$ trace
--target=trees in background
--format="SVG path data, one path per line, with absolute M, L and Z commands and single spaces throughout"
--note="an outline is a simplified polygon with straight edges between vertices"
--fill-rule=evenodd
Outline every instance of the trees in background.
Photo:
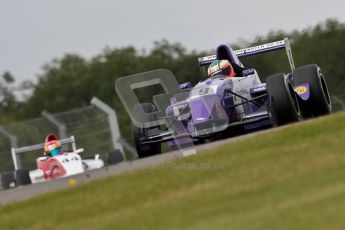
M 292 51 L 296 67 L 313 63 L 318 64 L 322 69 L 325 75 L 331 94 L 341 94 L 345 85 L 345 67 L 344 63 L 345 59 L 345 24 L 333 19 L 329 19 L 324 22 L 317 25 L 301 31 L 296 30 L 289 33 L 281 31 L 273 31 L 265 36 L 258 36 L 254 42 L 248 42 L 246 45 L 260 44 L 281 39 L 288 36 L 292 41 Z M 262 76 L 267 76 L 273 73 L 289 71 L 289 66 L 284 52 L 279 52 L 278 53 L 266 54 L 259 57 L 261 58 L 252 57 L 244 60 L 245 65 L 254 66 Z
M 116 109 L 121 123 L 128 123 L 129 119 L 114 90 L 114 85 L 116 78 L 160 68 L 164 68 L 172 70 L 179 82 L 190 81 L 195 84 L 201 77 L 196 57 L 213 53 L 209 51 L 205 52 L 187 51 L 180 43 L 173 43 L 163 40 L 155 43 L 151 51 L 139 50 L 131 46 L 122 48 L 106 48 L 101 53 L 90 60 L 86 60 L 78 55 L 68 54 L 47 64 L 43 68 L 43 73 L 39 76 L 37 84 L 33 85 L 33 94 L 24 102 L 17 102 L 9 87 L 13 78 L 8 72 L 3 75 L 0 85 L 0 108 L 2 116 L 17 114 L 17 118 L 21 119 L 39 116 L 41 110 L 47 110 L 51 112 L 57 112 L 88 105 L 92 97 L 96 96 Z M 343 92 L 345 67 L 344 63 L 345 57 L 345 25 L 335 20 L 328 20 L 320 24 L 302 31 L 293 31 L 289 33 L 282 31 L 273 31 L 265 36 L 259 36 L 253 41 L 243 41 L 232 44 L 233 47 L 240 48 L 277 40 L 287 37 L 292 39 L 292 48 L 296 66 L 315 63 L 322 67 L 328 82 L 331 94 L 339 94 Z M 289 67 L 285 52 L 277 52 L 270 54 L 264 54 L 259 57 L 251 57 L 243 60 L 244 65 L 256 68 L 263 78 L 278 72 L 289 72 Z M 128 130 L 123 131 L 129 135 Z
M 18 104 L 15 95 L 13 91 L 13 84 L 15 80 L 11 73 L 7 71 L 1 75 L 0 80 L 0 122 L 7 122 L 12 120 L 11 116 L 13 111 L 17 110 Z

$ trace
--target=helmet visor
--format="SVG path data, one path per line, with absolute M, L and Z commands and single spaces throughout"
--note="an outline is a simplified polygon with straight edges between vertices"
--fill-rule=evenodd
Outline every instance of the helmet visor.
M 50 154 L 52 157 L 55 156 L 59 155 L 61 151 L 60 150 L 59 148 L 53 150 L 52 151 L 51 149 Z
M 225 69 L 222 69 L 218 71 L 212 73 L 211 76 L 219 75 L 223 75 L 228 76 L 230 75 L 231 69 L 230 67 L 226 67 Z

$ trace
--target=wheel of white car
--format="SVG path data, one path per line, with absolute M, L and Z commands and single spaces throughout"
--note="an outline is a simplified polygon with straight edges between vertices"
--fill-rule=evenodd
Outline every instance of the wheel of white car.
M 122 154 L 120 150 L 116 149 L 114 150 L 110 152 L 109 152 L 107 157 L 108 159 L 108 164 L 116 164 L 121 162 L 124 161 L 123 155 Z
M 14 175 L 16 184 L 16 186 L 27 185 L 27 184 L 31 184 L 31 180 L 30 178 L 29 171 L 25 169 L 20 169 L 16 170 Z
M 8 172 L 4 173 L 1 173 L 0 176 L 0 190 L 6 190 L 10 188 L 11 183 L 15 183 L 14 174 L 13 172 Z

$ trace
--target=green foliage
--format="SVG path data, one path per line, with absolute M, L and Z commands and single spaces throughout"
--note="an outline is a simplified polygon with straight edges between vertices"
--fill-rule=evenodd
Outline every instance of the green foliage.
M 345 72 L 345 67 L 343 63 L 345 59 L 345 24 L 333 19 L 330 19 L 314 27 L 306 29 L 302 31 L 292 31 L 290 34 L 282 31 L 271 31 L 266 37 L 258 36 L 254 42 L 242 42 L 242 45 L 248 46 L 260 44 L 274 41 L 288 37 L 292 40 L 292 51 L 296 67 L 308 64 L 318 64 L 322 69 L 325 75 L 331 94 L 341 94 L 345 85 L 345 79 L 343 76 Z M 287 58 L 285 52 L 278 52 L 263 55 L 259 58 L 255 57 L 248 58 L 243 61 L 247 66 L 254 66 L 261 75 L 265 78 L 270 75 L 279 72 L 289 72 L 289 67 Z
M 39 115 L 43 109 L 53 112 L 62 111 L 70 108 L 77 107 L 89 104 L 89 99 L 93 96 L 89 95 L 86 96 L 85 91 L 89 89 L 87 86 L 91 83 L 86 84 L 85 77 L 87 70 L 86 61 L 82 58 L 76 55 L 67 54 L 60 60 L 55 60 L 51 63 L 44 66 L 44 73 L 39 77 L 38 84 L 35 86 L 33 94 L 24 106 L 23 111 L 24 115 L 32 117 Z
M 10 72 L 6 71 L 2 76 L 2 77 L 7 84 L 9 83 L 13 83 L 15 81 L 14 78 Z
M 44 71 L 34 89 L 33 95 L 29 99 L 23 108 L 20 114 L 23 118 L 38 116 L 43 109 L 52 112 L 57 112 L 88 105 L 92 97 L 95 96 L 113 107 L 118 111 L 118 115 L 121 123 L 128 124 L 129 120 L 119 99 L 115 93 L 114 88 L 116 78 L 150 70 L 160 68 L 165 68 L 170 69 L 178 76 L 180 80 L 194 80 L 198 75 L 197 55 L 194 53 L 187 53 L 184 47 L 178 43 L 172 44 L 165 40 L 155 43 L 153 48 L 148 54 L 137 51 L 134 47 L 116 48 L 113 49 L 107 48 L 99 55 L 87 61 L 77 55 L 66 54 L 63 58 L 54 60 L 53 62 L 44 66 Z M 129 130 L 123 129 L 125 136 L 129 136 Z
M 7 82 L 0 84 L 0 96 L 7 99 L 0 105 L 0 109 L 8 111 L 20 118 L 38 117 L 42 110 L 47 110 L 51 112 L 65 111 L 74 108 L 88 105 L 94 95 L 116 109 L 121 123 L 125 136 L 129 137 L 129 119 L 121 103 L 114 90 L 114 83 L 117 78 L 155 69 L 165 68 L 170 69 L 181 83 L 189 81 L 195 84 L 201 77 L 200 71 L 196 57 L 214 53 L 210 52 L 203 52 L 189 51 L 179 43 L 171 43 L 165 40 L 155 42 L 153 47 L 150 51 L 140 50 L 130 46 L 121 48 L 106 48 L 98 55 L 88 60 L 74 54 L 68 54 L 47 64 L 43 68 L 43 73 L 39 76 L 38 83 L 33 86 L 26 83 L 27 87 L 33 87 L 33 94 L 25 103 L 21 103 L 19 107 L 7 85 L 11 82 L 13 78 L 10 73 L 5 73 L 3 78 Z M 345 61 L 345 24 L 332 19 L 304 30 L 287 32 L 281 31 L 272 31 L 264 36 L 258 36 L 252 41 L 241 40 L 231 45 L 236 49 L 278 40 L 288 36 L 292 42 L 292 49 L 296 66 L 315 63 L 323 69 L 331 94 L 336 95 L 342 94 L 345 84 L 343 59 Z M 242 60 L 245 66 L 253 67 L 257 70 L 263 81 L 270 75 L 279 72 L 290 72 L 288 61 L 284 51 L 276 52 L 248 58 Z
M 6 71 L 1 77 L 0 82 L 0 120 L 1 122 L 9 120 L 11 120 L 11 118 L 7 118 L 6 115 L 8 116 L 12 115 L 12 112 L 16 109 L 18 104 L 14 95 L 13 90 L 12 83 L 16 81 L 10 72 Z

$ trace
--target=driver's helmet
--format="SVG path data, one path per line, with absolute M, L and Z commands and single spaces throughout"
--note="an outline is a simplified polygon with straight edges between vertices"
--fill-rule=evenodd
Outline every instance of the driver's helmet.
M 46 138 L 44 149 L 45 154 L 52 157 L 56 156 L 61 154 L 61 146 L 60 142 L 59 142 L 54 134 L 48 134 Z
M 235 75 L 234 69 L 228 60 L 215 60 L 209 65 L 208 70 L 208 77 L 211 77 L 217 75 L 222 75 L 230 77 L 234 77 Z

